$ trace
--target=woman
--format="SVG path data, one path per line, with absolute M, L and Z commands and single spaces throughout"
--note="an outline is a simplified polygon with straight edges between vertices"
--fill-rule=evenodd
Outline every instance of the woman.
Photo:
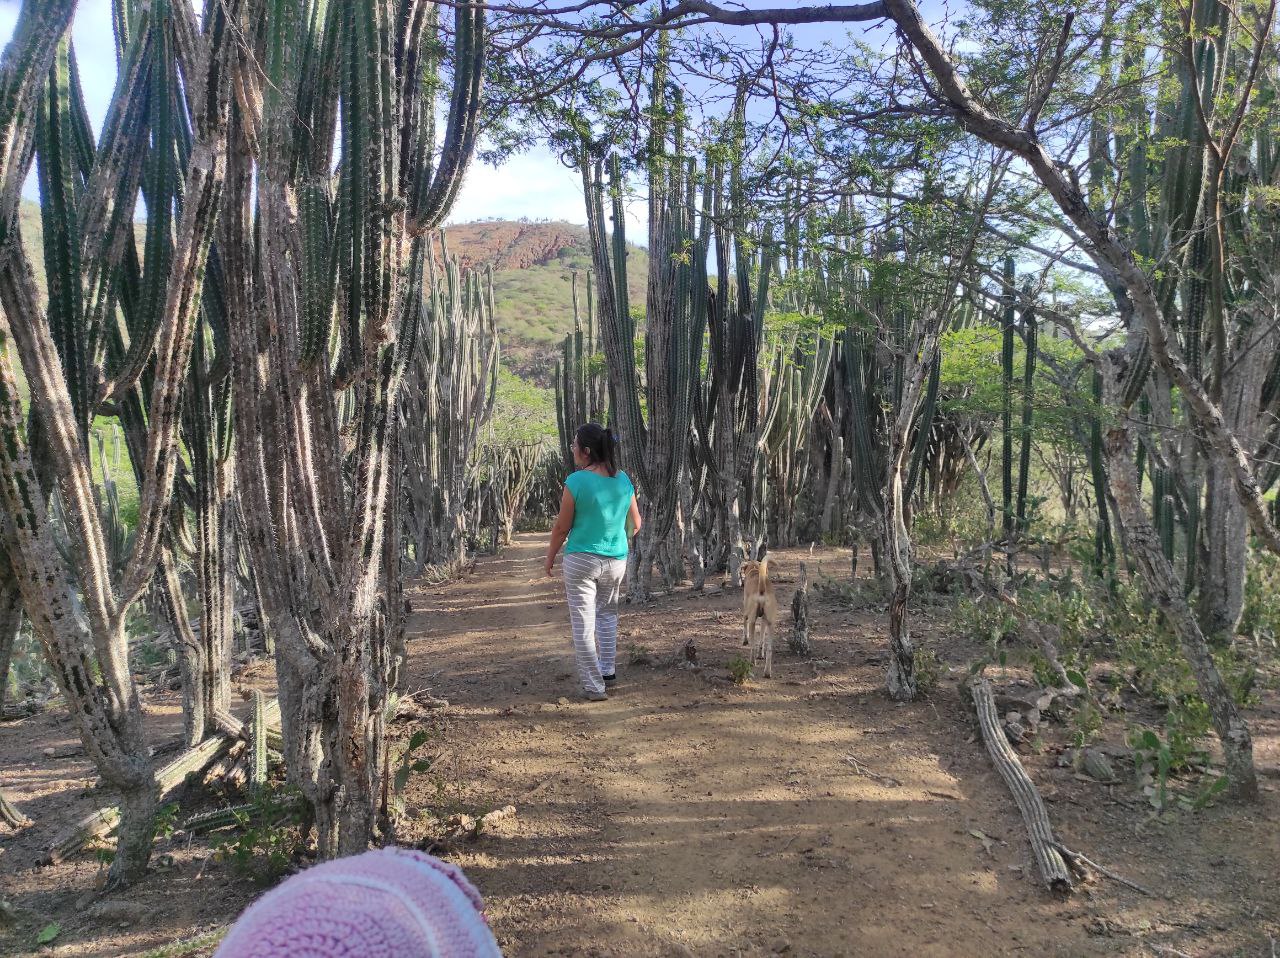
M 583 696 L 590 701 L 606 701 L 606 685 L 615 681 L 615 666 L 618 602 L 627 562 L 628 543 L 642 525 L 633 485 L 626 473 L 618 470 L 615 463 L 615 441 L 610 432 L 598 424 L 589 423 L 578 428 L 571 449 L 578 470 L 567 478 L 559 514 L 552 530 L 545 566 L 546 576 L 553 576 L 556 557 L 563 545 L 565 549 L 563 571 L 575 648 L 575 659 Z

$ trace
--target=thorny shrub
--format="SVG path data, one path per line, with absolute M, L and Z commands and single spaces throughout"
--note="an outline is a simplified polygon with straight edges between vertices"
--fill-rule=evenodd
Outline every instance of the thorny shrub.
M 936 690 L 939 684 L 943 669 L 942 663 L 936 651 L 931 648 L 917 647 L 913 653 L 913 669 L 917 682 L 917 687 L 920 692 L 926 695 Z
M 1267 550 L 1257 549 L 1250 554 L 1246 567 L 1244 607 L 1238 633 L 1252 640 L 1259 650 L 1267 649 L 1274 656 L 1278 649 L 1280 640 L 1280 557 Z
M 820 574 L 812 584 L 812 589 L 819 598 L 838 602 L 848 609 L 858 611 L 882 605 L 885 599 L 883 589 L 878 579 L 872 578 L 851 580 Z

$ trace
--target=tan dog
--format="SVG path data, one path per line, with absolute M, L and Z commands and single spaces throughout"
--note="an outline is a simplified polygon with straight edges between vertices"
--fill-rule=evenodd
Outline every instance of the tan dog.
M 764 659 L 763 677 L 771 677 L 773 641 L 778 619 L 778 609 L 776 597 L 768 576 L 768 560 L 744 562 L 742 569 L 744 580 L 744 646 L 752 644 L 752 638 L 759 634 L 753 650 L 753 660 Z

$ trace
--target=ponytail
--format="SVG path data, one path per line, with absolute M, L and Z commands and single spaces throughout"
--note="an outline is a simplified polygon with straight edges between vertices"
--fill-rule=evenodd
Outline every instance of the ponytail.
M 589 456 L 589 465 L 603 464 L 610 477 L 615 476 L 618 471 L 615 459 L 616 454 L 617 440 L 611 431 L 597 423 L 587 423 L 578 428 L 574 438 L 578 448 Z

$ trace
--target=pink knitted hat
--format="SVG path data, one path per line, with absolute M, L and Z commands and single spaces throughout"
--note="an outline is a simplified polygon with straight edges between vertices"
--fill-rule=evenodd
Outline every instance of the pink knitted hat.
M 501 953 L 482 913 L 483 901 L 460 869 L 419 851 L 385 848 L 318 865 L 292 877 L 251 905 L 238 919 L 213 958 L 416 958 L 501 958 Z

